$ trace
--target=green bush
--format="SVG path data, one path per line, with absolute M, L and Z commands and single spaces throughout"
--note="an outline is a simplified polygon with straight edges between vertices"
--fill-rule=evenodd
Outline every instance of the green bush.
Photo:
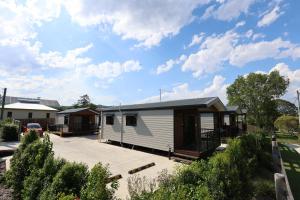
M 5 173 L 5 181 L 7 185 L 11 187 L 14 191 L 14 195 L 15 199 L 20 199 L 22 190 L 23 190 L 24 186 L 23 184 L 26 177 L 30 175 L 35 170 L 43 167 L 45 161 L 48 155 L 52 153 L 52 144 L 50 141 L 48 136 L 45 137 L 43 141 L 37 139 L 32 135 L 36 133 L 30 133 L 23 139 L 22 143 L 16 152 L 15 152 L 11 161 L 10 169 Z
M 35 199 L 39 199 L 40 193 L 48 188 L 52 182 L 53 179 L 56 174 L 62 167 L 66 162 L 65 160 L 61 159 L 54 159 L 54 158 L 53 154 L 49 154 L 49 155 L 45 161 L 44 165 L 42 169 L 34 169 L 29 176 L 26 177 L 24 181 L 24 188 L 22 191 L 22 199 L 26 200 Z
M 51 185 L 44 190 L 41 195 L 41 200 L 54 199 L 52 200 L 59 199 L 59 195 L 63 193 L 67 195 L 73 194 L 79 198 L 80 194 L 81 187 L 85 185 L 87 180 L 88 175 L 87 166 L 83 164 L 71 163 L 66 163 L 57 173 L 53 179 Z
M 80 198 L 83 200 L 106 200 L 113 199 L 114 193 L 118 186 L 117 182 L 113 181 L 110 185 L 111 187 L 109 188 L 106 186 L 108 178 L 111 175 L 107 168 L 108 167 L 103 167 L 101 163 L 97 163 L 92 169 L 88 177 L 87 183 L 86 183 L 85 187 L 81 190 L 81 194 Z
M 280 131 L 284 133 L 288 133 L 293 134 L 293 132 L 297 131 L 299 127 L 299 124 L 298 117 L 292 116 L 283 115 L 276 119 L 276 121 L 274 123 L 275 127 L 280 130 Z
M 18 139 L 18 126 L 13 123 L 3 123 L 0 132 L 0 138 L 5 141 L 17 141 Z

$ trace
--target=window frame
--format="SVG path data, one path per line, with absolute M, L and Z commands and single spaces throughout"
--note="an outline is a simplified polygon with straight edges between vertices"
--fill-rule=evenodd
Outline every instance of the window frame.
M 69 115 L 64 115 L 64 125 L 68 125 L 69 123 Z
M 114 125 L 114 115 L 106 115 L 105 118 L 105 124 L 108 125 Z
M 32 119 L 33 118 L 33 114 L 34 113 L 30 112 L 28 114 L 28 119 Z
M 126 122 L 125 121 L 126 126 L 132 126 L 136 127 L 137 125 L 137 114 L 125 114 L 125 118 Z
M 12 111 L 8 111 L 7 114 L 7 118 L 12 118 Z
M 46 119 L 49 119 L 50 117 L 50 113 L 46 113 Z

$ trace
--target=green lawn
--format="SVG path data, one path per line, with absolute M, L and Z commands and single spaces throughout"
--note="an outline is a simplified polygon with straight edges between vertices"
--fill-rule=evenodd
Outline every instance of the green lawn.
M 280 150 L 284 164 L 284 165 L 291 189 L 295 200 L 300 200 L 300 187 L 299 189 L 300 183 L 300 154 L 293 149 L 291 149 L 286 146 L 282 144 L 279 144 Z
M 276 133 L 277 141 L 281 143 L 292 144 L 300 144 L 300 139 L 299 134 L 295 135 L 286 134 L 282 133 Z

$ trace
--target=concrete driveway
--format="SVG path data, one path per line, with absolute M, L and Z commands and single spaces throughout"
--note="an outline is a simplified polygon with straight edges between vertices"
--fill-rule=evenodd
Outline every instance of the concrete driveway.
M 100 162 L 103 164 L 108 164 L 110 170 L 113 175 L 121 174 L 123 178 L 119 180 L 119 188 L 115 195 L 118 197 L 124 199 L 128 196 L 127 184 L 127 180 L 130 175 L 128 173 L 129 170 L 154 162 L 155 166 L 149 168 L 142 171 L 138 173 L 141 177 L 145 176 L 148 178 L 156 178 L 163 169 L 167 169 L 169 172 L 173 172 L 175 166 L 180 165 L 180 164 L 168 159 L 167 157 L 157 155 L 129 149 L 105 143 L 101 143 L 97 140 L 96 136 L 92 136 L 72 137 L 64 138 L 51 134 L 50 137 L 53 143 L 53 147 L 55 154 L 55 156 L 64 158 L 70 161 L 82 162 L 87 164 L 91 169 L 96 163 Z

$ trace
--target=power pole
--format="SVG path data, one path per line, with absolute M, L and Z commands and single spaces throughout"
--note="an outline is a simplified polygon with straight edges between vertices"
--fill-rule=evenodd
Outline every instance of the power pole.
M 4 91 L 2 99 L 2 104 L 1 111 L 0 120 L 3 120 L 4 107 L 5 103 L 6 94 L 7 88 L 4 88 Z
M 297 93 L 298 105 L 298 113 L 299 125 L 300 127 L 300 93 L 297 89 Z

